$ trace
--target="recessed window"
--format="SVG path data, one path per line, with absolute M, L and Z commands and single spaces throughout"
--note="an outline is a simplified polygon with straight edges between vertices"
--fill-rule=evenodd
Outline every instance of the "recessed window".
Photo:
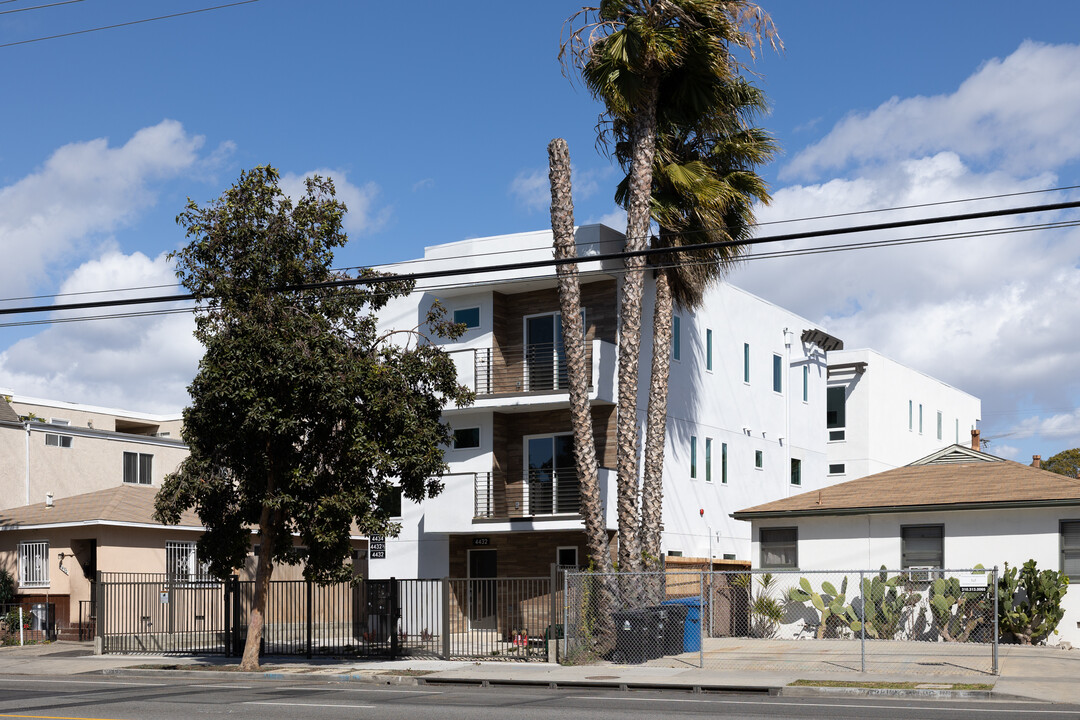
M 902 547 L 901 552 L 901 569 L 939 569 L 944 567 L 943 536 L 943 525 L 914 525 L 901 527 Z
M 395 518 L 402 518 L 402 493 L 399 487 L 395 487 L 388 493 L 388 508 L 390 517 Z
M 45 445 L 53 447 L 68 448 L 72 448 L 72 436 L 55 434 L 51 433 L 45 433 Z
M 829 464 L 829 475 L 838 475 L 845 474 L 845 464 L 842 463 L 838 464 Z
M 709 372 L 713 370 L 713 331 L 710 329 L 706 329 L 706 368 Z
M 759 450 L 755 450 L 755 469 L 763 469 L 763 451 Z
M 468 449 L 480 447 L 480 428 L 462 428 L 454 430 L 453 449 Z
M 1073 520 L 1060 522 L 1061 544 L 1061 554 L 1060 571 L 1068 577 L 1071 583 L 1080 582 L 1080 521 Z
M 808 400 L 809 372 L 809 367 L 804 365 L 802 369 L 803 370 L 802 375 L 802 400 L 805 404 Z
M 797 539 L 797 528 L 763 528 L 759 529 L 760 563 L 760 568 L 789 568 L 793 569 L 798 567 Z
M 937 422 L 936 427 L 936 435 L 938 441 L 942 440 L 943 434 L 943 417 L 942 412 L 938 411 L 936 417 Z
M 750 347 L 749 343 L 744 343 L 744 383 L 750 383 Z
M 679 315 L 674 315 L 672 323 L 672 358 L 677 361 L 681 360 L 681 323 Z
M 841 441 L 846 439 L 846 388 L 842 387 L 831 387 L 827 389 L 827 406 L 826 410 L 828 435 L 829 441 Z
M 578 568 L 578 548 L 571 546 L 557 548 L 557 562 L 559 566 Z
M 19 571 L 19 583 L 21 588 L 38 588 L 49 587 L 49 541 L 29 541 L 19 543 L 18 549 Z
M 801 486 L 801 459 L 793 458 L 791 459 L 790 480 L 791 485 L 797 486 Z
M 453 323 L 464 325 L 466 329 L 478 328 L 480 325 L 480 307 L 474 307 L 453 310 Z
M 721 484 L 728 484 L 728 448 L 727 443 L 722 443 L 721 450 Z
M 131 484 L 151 484 L 152 480 L 152 464 L 153 456 L 150 454 L 123 452 L 123 482 Z
M 777 393 L 782 393 L 783 389 L 782 377 L 783 371 L 782 372 L 783 360 L 779 354 L 774 354 L 772 367 L 773 373 L 773 391 Z
M 712 464 L 711 460 L 712 450 L 712 438 L 707 437 L 705 440 L 705 482 L 712 482 L 712 475 L 711 468 Z
M 696 479 L 697 475 L 697 440 L 696 436 L 691 436 L 690 441 L 690 479 Z

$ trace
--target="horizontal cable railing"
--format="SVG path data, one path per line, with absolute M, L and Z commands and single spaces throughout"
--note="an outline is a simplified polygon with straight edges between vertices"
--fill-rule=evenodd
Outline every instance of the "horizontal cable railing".
M 580 487 L 576 468 L 563 468 L 554 470 L 530 469 L 520 478 L 504 473 L 476 473 L 474 483 L 474 518 L 500 518 L 574 514 L 580 514 Z

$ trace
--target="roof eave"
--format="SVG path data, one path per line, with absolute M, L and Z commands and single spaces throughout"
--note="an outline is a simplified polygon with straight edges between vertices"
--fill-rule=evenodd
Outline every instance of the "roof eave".
M 739 511 L 729 515 L 735 520 L 749 520 L 771 518 L 785 518 L 809 516 L 840 516 L 937 511 L 979 510 L 994 509 L 1021 509 L 1069 506 L 1080 506 L 1080 498 L 1030 501 L 976 502 L 964 503 L 880 506 L 867 507 L 758 511 Z

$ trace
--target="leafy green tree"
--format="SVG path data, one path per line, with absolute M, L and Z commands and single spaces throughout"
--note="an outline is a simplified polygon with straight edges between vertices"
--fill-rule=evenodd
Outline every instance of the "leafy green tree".
M 251 549 L 253 528 L 259 545 L 253 604 L 241 670 L 257 670 L 269 585 L 275 564 L 305 562 L 304 576 L 319 583 L 348 579 L 352 525 L 364 534 L 396 534 L 400 527 L 389 518 L 397 493 L 416 501 L 438 494 L 445 467 L 442 450 L 451 433 L 439 419 L 446 401 L 468 403 L 472 396 L 457 383 L 454 365 L 434 344 L 378 335 L 376 314 L 391 298 L 408 293 L 413 286 L 406 282 L 341 285 L 347 275 L 332 269 L 333 249 L 347 242 L 341 225 L 346 207 L 335 199 L 332 181 L 317 177 L 307 180 L 305 195 L 293 203 L 279 188 L 279 173 L 271 167 L 248 170 L 220 198 L 202 207 L 190 200 L 177 219 L 191 242 L 173 254 L 181 283 L 197 298 L 196 336 L 206 348 L 189 391 L 193 402 L 184 412 L 183 436 L 191 452 L 157 495 L 155 515 L 160 522 L 175 523 L 184 509 L 195 508 L 206 529 L 197 550 L 218 577 L 242 566 Z M 433 332 L 453 334 L 458 329 L 444 321 L 437 307 L 427 322 Z
M 616 121 L 625 125 L 628 142 L 628 170 L 626 250 L 642 250 L 648 242 L 661 89 L 668 88 L 664 113 L 676 123 L 680 117 L 698 117 L 715 104 L 719 90 L 737 74 L 738 63 L 730 50 L 731 46 L 753 49 L 763 36 L 774 37 L 768 17 L 755 4 L 741 0 L 604 0 L 599 7 L 587 7 L 568 20 L 569 34 L 562 47 L 560 58 L 576 67 L 587 89 L 606 106 L 600 125 L 601 129 Z M 637 397 L 644 258 L 627 258 L 620 302 L 617 433 L 619 569 L 632 571 L 640 568 L 638 448 Z
M 1060 452 L 1041 463 L 1041 469 L 1047 470 L 1055 473 L 1072 477 L 1077 477 L 1080 472 L 1080 447 L 1066 450 Z

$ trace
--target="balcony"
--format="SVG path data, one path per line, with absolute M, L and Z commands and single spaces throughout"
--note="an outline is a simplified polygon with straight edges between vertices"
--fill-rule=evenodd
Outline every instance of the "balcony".
M 447 351 L 457 366 L 459 381 L 477 393 L 477 407 L 505 405 L 507 400 L 532 405 L 550 403 L 554 394 L 564 403 L 569 391 L 569 380 L 564 348 L 561 344 L 547 343 L 535 343 L 524 346 L 473 348 Z M 616 349 L 613 343 L 595 340 L 585 346 L 585 361 L 590 399 L 614 402 Z
M 580 489 L 576 468 L 557 470 L 529 470 L 522 478 L 511 482 L 505 473 L 476 473 L 474 483 L 474 518 L 485 519 L 497 519 L 580 514 Z

